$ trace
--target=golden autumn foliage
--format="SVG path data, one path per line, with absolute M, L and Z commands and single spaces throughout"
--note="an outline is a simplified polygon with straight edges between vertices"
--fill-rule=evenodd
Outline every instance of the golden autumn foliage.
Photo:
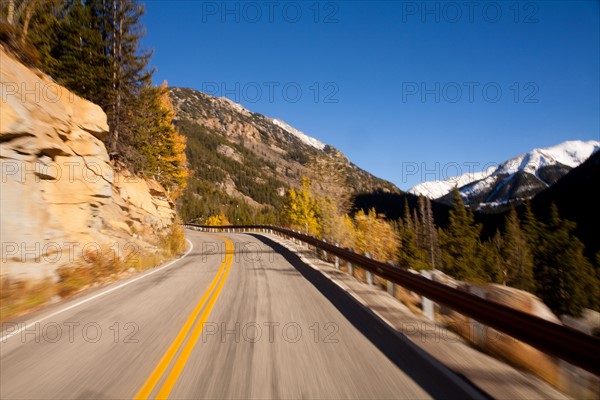
M 317 202 L 311 193 L 310 182 L 309 178 L 304 177 L 302 180 L 302 185 L 300 189 L 296 190 L 292 189 L 287 192 L 282 211 L 282 219 L 290 228 L 302 231 L 310 235 L 316 236 L 320 236 L 321 227 L 318 218 L 320 212 Z
M 399 239 L 398 234 L 391 225 L 382 217 L 377 215 L 375 209 L 371 209 L 366 215 L 361 209 L 355 216 L 356 235 L 355 244 L 356 251 L 369 254 L 371 258 L 385 262 L 395 260 L 398 247 L 399 247 Z
M 219 226 L 230 225 L 230 223 L 228 219 L 223 212 L 219 213 L 220 214 L 210 216 L 206 219 L 205 224 L 205 225 L 212 226 Z
M 138 107 L 130 118 L 131 135 L 127 139 L 128 150 L 126 157 L 135 170 L 143 175 L 152 177 L 161 183 L 167 189 L 170 199 L 174 201 L 180 196 L 186 186 L 189 173 L 185 151 L 186 145 L 186 137 L 180 134 L 174 126 L 173 121 L 175 114 L 173 106 L 168 93 L 167 83 L 165 81 L 160 87 L 150 86 L 143 89 L 138 99 Z
M 160 127 L 164 134 L 164 144 L 167 148 L 167 151 L 160 155 L 161 162 L 165 167 L 165 174 L 163 182 L 170 191 L 172 199 L 176 199 L 182 193 L 186 186 L 189 175 L 189 170 L 187 166 L 187 160 L 185 151 L 186 147 L 186 137 L 180 134 L 174 126 L 173 121 L 175 114 L 172 102 L 169 96 L 167 82 L 165 81 L 160 87 L 158 101 L 163 112 Z
M 328 197 L 318 197 L 317 202 L 319 206 L 318 208 L 320 212 L 319 219 L 321 237 L 331 243 L 337 244 L 342 247 L 347 248 L 353 248 L 355 241 L 355 227 L 352 219 L 347 214 L 340 212 L 336 202 Z
M 287 192 L 282 211 L 282 221 L 289 227 L 318 237 L 345 248 L 349 248 L 361 253 L 368 253 L 372 258 L 386 262 L 394 260 L 399 246 L 399 237 L 394 227 L 381 216 L 376 215 L 375 209 L 366 214 L 361 210 L 355 215 L 354 219 L 340 209 L 339 202 L 330 196 L 318 195 L 312 189 L 310 179 L 303 177 L 301 188 L 296 190 L 292 189 Z

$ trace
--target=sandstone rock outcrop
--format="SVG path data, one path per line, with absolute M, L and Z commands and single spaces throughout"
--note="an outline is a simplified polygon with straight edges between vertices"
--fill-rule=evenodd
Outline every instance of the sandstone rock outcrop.
M 439 318 L 451 329 L 455 331 L 476 347 L 501 358 L 520 368 L 531 372 L 547 381 L 564 392 L 576 398 L 597 398 L 600 391 L 600 379 L 590 373 L 544 353 L 529 345 L 452 310 L 439 306 Z M 561 325 L 559 318 L 537 297 L 530 293 L 514 288 L 496 284 L 475 285 L 456 280 L 438 270 L 432 273 L 433 280 L 455 288 L 461 289 L 481 297 L 510 307 Z M 566 317 L 572 324 L 576 324 L 573 319 Z
M 156 181 L 142 179 L 122 170 L 118 172 L 111 162 L 103 142 L 108 130 L 106 115 L 100 107 L 73 94 L 47 76 L 24 66 L 0 47 L 1 110 L 0 115 L 0 232 L 2 265 L 0 273 L 26 279 L 53 276 L 54 269 L 73 262 L 84 254 L 86 248 L 109 247 L 120 254 L 127 249 L 151 250 L 156 244 L 157 236 L 173 223 L 175 216 L 173 205 L 169 203 L 164 188 Z

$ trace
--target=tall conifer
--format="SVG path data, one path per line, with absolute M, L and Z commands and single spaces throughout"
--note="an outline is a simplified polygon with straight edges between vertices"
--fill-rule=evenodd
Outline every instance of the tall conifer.
M 472 212 L 465 207 L 459 192 L 455 189 L 453 193 L 453 206 L 449 216 L 449 223 L 446 230 L 441 231 L 440 240 L 442 255 L 442 270 L 455 278 L 470 281 L 479 281 L 483 279 L 484 275 L 481 262 L 479 257 L 480 249 L 479 234 L 480 236 L 481 226 L 474 223 L 474 218 Z

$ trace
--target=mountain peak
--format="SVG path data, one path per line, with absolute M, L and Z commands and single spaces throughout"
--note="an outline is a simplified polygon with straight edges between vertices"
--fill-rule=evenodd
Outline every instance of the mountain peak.
M 326 145 L 322 142 L 317 139 L 307 135 L 304 133 L 294 128 L 283 121 L 278 119 L 270 119 L 274 124 L 278 126 L 295 136 L 303 142 L 319 150 L 324 150 Z
M 571 170 L 584 162 L 593 154 L 600 149 L 600 141 L 587 141 L 575 140 L 564 142 L 557 145 L 545 148 L 537 148 L 506 161 L 495 167 L 491 167 L 484 171 L 473 173 L 469 173 L 447 179 L 420 183 L 409 190 L 409 193 L 426 196 L 432 199 L 439 199 L 444 202 L 450 202 L 449 192 L 457 187 L 466 204 L 480 208 L 493 208 L 529 198 L 533 196 L 554 183 Z
M 230 107 L 243 114 L 249 115 L 250 111 L 248 110 L 240 104 L 235 102 L 232 100 L 226 97 L 216 97 L 213 99 L 224 104 Z

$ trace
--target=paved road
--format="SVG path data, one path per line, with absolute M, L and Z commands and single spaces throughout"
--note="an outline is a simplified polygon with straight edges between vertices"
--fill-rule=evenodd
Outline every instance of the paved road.
M 403 370 L 387 356 L 334 306 L 289 260 L 254 236 L 238 234 L 214 236 L 188 231 L 187 236 L 193 247 L 186 256 L 174 263 L 53 306 L 27 318 L 28 329 L 7 337 L 19 327 L 4 323 L 0 352 L 0 397 L 4 399 L 17 398 L 230 398 L 425 398 L 455 393 L 451 387 L 446 393 L 435 380 L 416 379 L 410 371 Z

